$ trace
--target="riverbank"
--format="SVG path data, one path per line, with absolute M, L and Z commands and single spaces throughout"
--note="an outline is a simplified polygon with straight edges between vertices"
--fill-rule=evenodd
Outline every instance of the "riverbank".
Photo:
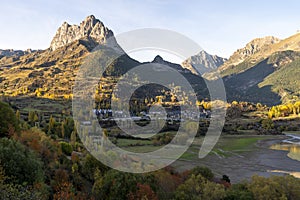
M 280 175 L 284 174 L 283 172 L 297 173 L 300 172 L 300 162 L 292 159 L 287 156 L 287 152 L 283 151 L 270 149 L 270 146 L 279 143 L 283 140 L 288 138 L 284 135 L 280 135 L 278 136 L 273 136 L 270 138 L 263 138 L 257 141 L 255 145 L 247 150 L 241 151 L 242 152 L 234 151 L 230 156 L 222 157 L 215 154 L 210 154 L 202 159 L 195 159 L 191 160 L 181 159 L 178 160 L 172 164 L 177 170 L 181 171 L 185 170 L 190 169 L 197 166 L 206 166 L 210 168 L 217 176 L 221 176 L 224 174 L 228 175 L 233 183 L 240 182 L 244 180 L 248 180 L 255 174 L 266 177 L 273 175 Z M 224 139 L 229 139 L 221 137 L 219 142 L 222 143 Z M 231 140 L 236 140 L 233 136 Z

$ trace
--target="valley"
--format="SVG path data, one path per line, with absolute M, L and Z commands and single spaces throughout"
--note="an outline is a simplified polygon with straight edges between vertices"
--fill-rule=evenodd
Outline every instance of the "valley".
M 262 199 L 257 195 L 264 195 L 259 186 L 263 181 L 269 189 L 285 182 L 295 187 L 285 188 L 279 187 L 281 194 L 300 197 L 299 167 L 300 159 L 299 139 L 300 123 L 300 83 L 298 79 L 300 59 L 300 32 L 283 40 L 272 36 L 254 39 L 237 51 L 228 59 L 202 51 L 179 64 L 168 61 L 158 55 L 148 62 L 140 62 L 127 55 L 114 38 L 108 49 L 106 42 L 115 34 L 94 16 L 90 15 L 78 25 L 71 25 L 65 22 L 59 27 L 48 48 L 43 50 L 0 50 L 0 191 L 9 198 L 22 199 L 185 199 L 197 184 L 206 189 L 195 194 L 205 199 L 238 199 L 241 193 L 251 199 Z M 144 75 L 149 77 L 152 71 L 158 81 L 170 76 L 173 71 L 189 82 L 192 90 L 187 90 L 175 80 L 171 80 L 166 86 L 145 81 L 136 74 L 125 74 L 138 66 L 149 66 Z M 223 81 L 226 92 L 227 101 L 212 98 L 207 83 L 213 84 L 219 81 Z M 205 140 L 210 138 L 217 143 L 205 158 L 199 158 L 199 152 Z M 89 93 L 90 86 L 79 80 L 83 74 L 94 82 L 93 94 Z M 148 156 L 148 152 L 158 152 L 167 145 L 171 153 Z M 121 56 L 114 60 L 110 59 L 111 52 L 117 49 Z M 186 146 L 187 150 L 180 154 L 177 159 L 173 152 Z M 220 112 L 213 111 L 227 110 L 223 125 Z M 81 98 L 74 94 L 74 88 L 80 86 Z M 126 94 L 135 86 L 140 86 L 129 96 L 116 94 Z M 95 66 L 91 72 L 87 67 L 91 63 Z M 199 68 L 209 72 L 201 76 Z M 104 70 L 101 62 L 110 63 Z M 153 161 L 159 158 L 162 162 L 158 164 Z M 97 76 L 98 70 L 102 72 L 101 78 Z M 120 87 L 116 86 L 125 77 Z M 161 163 L 172 163 L 161 167 Z M 88 109 L 86 102 L 92 102 Z M 99 56 L 92 61 L 94 55 Z

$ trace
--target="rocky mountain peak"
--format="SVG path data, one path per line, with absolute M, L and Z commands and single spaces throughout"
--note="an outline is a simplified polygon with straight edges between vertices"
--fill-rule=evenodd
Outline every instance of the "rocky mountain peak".
M 155 56 L 155 57 L 151 63 L 155 63 L 167 66 L 172 68 L 181 72 L 185 71 L 184 70 L 181 65 L 174 63 L 168 61 L 163 59 L 160 55 L 159 55 Z
M 236 51 L 242 55 L 249 56 L 247 55 L 252 55 L 261 50 L 262 50 L 262 48 L 278 42 L 282 40 L 272 36 L 266 36 L 268 37 L 258 38 L 257 38 L 253 40 L 246 44 L 247 45 L 243 48 Z
M 85 38 L 90 38 L 94 41 L 99 44 L 103 44 L 106 40 L 108 38 L 112 36 L 113 36 L 113 32 L 106 27 L 104 25 L 101 21 L 95 18 L 95 16 L 91 15 L 87 17 L 86 16 L 85 20 L 80 23 L 80 25 L 71 25 L 66 22 L 63 23 L 58 29 L 54 37 L 51 42 L 50 47 L 51 50 L 54 50 L 58 48 L 66 45 L 80 39 Z
M 258 38 L 257 38 L 247 43 L 245 47 L 237 50 L 229 59 L 226 65 L 236 65 L 242 62 L 247 58 L 257 53 L 258 52 L 265 50 L 271 45 L 272 45 L 281 41 L 281 40 L 275 37 L 271 36 L 266 36 L 268 37 Z
M 197 70 L 195 68 L 196 66 L 202 68 L 202 67 L 206 68 L 204 71 L 208 69 L 212 69 L 212 70 L 224 64 L 224 63 L 228 59 L 220 57 L 216 55 L 211 55 L 204 51 L 205 50 L 201 51 L 197 54 L 193 56 L 192 56 L 186 60 L 181 64 L 183 67 L 188 69 L 194 73 L 194 74 L 198 74 Z
M 152 62 L 155 63 L 163 63 L 164 62 L 163 58 L 159 55 L 157 55 Z

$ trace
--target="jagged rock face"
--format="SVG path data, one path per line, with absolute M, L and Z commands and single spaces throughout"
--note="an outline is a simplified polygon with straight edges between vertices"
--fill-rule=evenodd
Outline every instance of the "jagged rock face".
M 53 50 L 71 43 L 79 39 L 86 38 L 90 38 L 99 44 L 103 44 L 106 40 L 108 38 L 112 36 L 113 36 L 113 32 L 106 27 L 104 25 L 101 21 L 97 19 L 92 15 L 88 16 L 85 20 L 81 22 L 79 26 L 77 25 L 70 25 L 66 22 L 63 23 L 61 27 L 57 30 L 56 34 L 53 39 L 50 46 L 50 49 Z
M 197 54 L 191 57 L 184 61 L 181 65 L 185 68 L 189 69 L 192 73 L 197 74 L 198 74 L 196 69 L 194 68 L 196 67 L 200 67 L 198 68 L 203 70 L 201 71 L 211 70 L 209 69 L 214 69 L 224 64 L 225 61 L 227 61 L 227 59 L 220 57 L 216 55 L 211 55 L 204 51 L 202 51 Z M 205 69 L 202 68 L 204 67 Z
M 271 36 L 266 36 L 268 37 L 261 38 L 257 38 L 246 44 L 247 45 L 243 48 L 239 49 L 231 56 L 226 64 L 227 65 L 236 65 L 242 62 L 247 58 L 255 54 L 256 53 L 268 48 L 271 45 L 280 42 L 281 40 L 275 37 Z

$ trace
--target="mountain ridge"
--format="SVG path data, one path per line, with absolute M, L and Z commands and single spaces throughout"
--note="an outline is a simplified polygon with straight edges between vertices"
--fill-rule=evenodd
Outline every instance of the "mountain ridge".
M 112 31 L 105 27 L 100 28 L 103 30 L 109 30 L 104 35 L 101 33 L 98 38 L 94 33 L 101 26 L 100 21 L 91 15 L 86 18 L 80 25 L 69 25 L 66 23 L 59 27 L 52 41 L 52 46 L 44 50 L 20 56 L 15 60 L 8 60 L 7 62 L 0 64 L 0 94 L 7 96 L 20 96 L 24 95 L 48 98 L 72 98 L 72 86 L 74 83 L 76 73 L 86 57 L 88 55 L 100 44 L 100 45 L 105 43 L 109 37 L 113 35 Z M 136 65 L 143 64 L 131 58 L 124 52 L 124 55 L 114 61 L 105 72 L 107 76 L 121 75 Z M 163 62 L 181 73 L 190 73 L 190 70 L 184 70 L 180 65 L 165 61 L 161 57 L 157 57 L 153 62 Z M 73 35 L 77 32 L 72 29 L 70 31 L 62 30 L 62 27 L 73 27 L 77 30 L 82 29 L 78 37 Z M 109 41 L 113 48 L 115 48 L 115 44 L 110 42 L 116 42 L 114 39 L 113 41 Z M 116 43 L 117 47 L 120 46 Z
M 300 34 L 298 33 L 276 42 L 274 42 L 264 47 L 250 55 L 241 62 L 235 65 L 226 65 L 226 63 L 218 69 L 223 79 L 228 91 L 230 91 L 231 100 L 237 100 L 250 101 L 255 99 L 256 103 L 259 100 L 269 105 L 276 104 L 279 102 L 286 102 L 300 98 L 300 84 L 294 77 L 299 72 L 300 40 Z M 206 75 L 206 78 L 213 78 L 213 73 Z
M 237 65 L 241 63 L 252 56 L 253 55 L 268 48 L 270 45 L 275 44 L 281 41 L 280 39 L 273 36 L 265 36 L 267 37 L 257 38 L 256 38 L 247 43 L 244 47 L 237 50 L 229 57 L 228 61 L 224 63 L 224 65 L 219 68 L 220 71 L 224 71 L 227 68 L 231 66 Z
M 160 56 L 154 58 L 153 63 L 158 63 L 165 64 L 177 70 L 189 79 L 192 83 L 198 87 L 198 92 L 205 88 L 205 84 L 193 65 L 198 63 L 205 71 L 217 70 L 223 78 L 229 100 L 260 102 L 268 104 L 277 103 L 295 95 L 300 97 L 300 85 L 295 78 L 291 84 L 287 76 L 292 76 L 300 71 L 297 67 L 299 65 L 300 47 L 300 34 L 295 34 L 288 38 L 281 40 L 272 36 L 252 40 L 244 47 L 238 50 L 227 60 L 217 56 L 211 55 L 204 51 L 197 54 L 184 61 L 181 65 L 166 61 Z M 76 72 L 81 65 L 85 57 L 98 45 L 104 44 L 109 37 L 113 36 L 113 32 L 91 14 L 78 25 L 71 25 L 64 23 L 58 29 L 51 43 L 50 47 L 44 50 L 35 51 L 27 53 L 15 54 L 11 51 L 13 55 L 9 58 L 8 54 L 0 59 L 0 92 L 2 95 L 13 96 L 25 95 L 49 98 L 72 98 L 72 86 Z M 113 76 L 113 70 L 121 74 L 135 66 L 143 63 L 138 62 L 131 58 L 127 54 L 114 63 L 112 67 L 108 72 L 108 76 Z M 209 78 L 215 71 L 206 74 L 203 78 Z M 281 87 L 277 82 L 285 84 Z M 287 70 L 284 68 L 290 68 L 293 70 Z M 296 87 L 291 86 L 296 83 Z
M 224 64 L 227 60 L 226 58 L 223 58 L 216 55 L 212 55 L 203 50 L 198 53 L 199 54 L 194 55 L 182 62 L 181 66 L 185 68 L 190 70 L 192 73 L 200 75 L 197 69 L 202 69 L 213 70 L 219 67 Z
M 51 50 L 54 50 L 58 48 L 71 43 L 82 38 L 91 38 L 96 42 L 99 44 L 104 44 L 107 39 L 108 38 L 113 36 L 113 32 L 105 26 L 104 25 L 99 19 L 96 19 L 94 15 L 91 15 L 87 17 L 79 24 L 81 25 L 71 25 L 66 22 L 65 22 L 60 26 L 56 32 L 56 33 L 51 42 L 50 47 Z

